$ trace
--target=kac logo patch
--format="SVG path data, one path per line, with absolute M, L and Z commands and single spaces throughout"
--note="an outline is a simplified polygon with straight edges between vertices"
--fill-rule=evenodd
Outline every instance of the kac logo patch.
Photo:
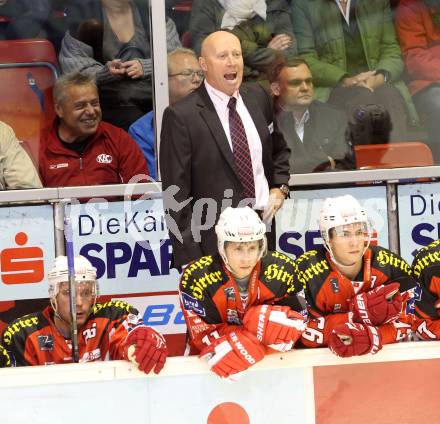
M 102 153 L 96 157 L 96 161 L 99 163 L 105 164 L 109 164 L 112 163 L 113 159 L 112 156 L 104 153 Z

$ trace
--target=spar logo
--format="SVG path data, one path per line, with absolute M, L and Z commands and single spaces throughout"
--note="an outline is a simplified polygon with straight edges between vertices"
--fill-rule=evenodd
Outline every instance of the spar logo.
M 43 250 L 39 247 L 35 246 L 33 247 L 29 246 L 25 247 L 28 242 L 28 238 L 27 234 L 23 232 L 18 232 L 15 237 L 15 242 L 17 247 L 3 249 L 0 254 L 1 279 L 2 283 L 10 285 L 19 284 L 40 283 L 44 278 L 44 269 Z

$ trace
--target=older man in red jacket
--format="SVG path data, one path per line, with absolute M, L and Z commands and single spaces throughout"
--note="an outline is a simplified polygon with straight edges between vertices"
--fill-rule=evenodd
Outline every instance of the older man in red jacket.
M 97 87 L 92 77 L 79 73 L 63 75 L 56 83 L 54 89 L 54 100 L 57 116 L 51 128 L 44 130 L 41 139 L 39 163 L 39 169 L 43 185 L 47 187 L 108 184 L 127 183 L 133 177 L 140 175 L 145 182 L 148 175 L 148 169 L 145 158 L 135 141 L 123 130 L 108 123 L 101 121 L 102 117 Z

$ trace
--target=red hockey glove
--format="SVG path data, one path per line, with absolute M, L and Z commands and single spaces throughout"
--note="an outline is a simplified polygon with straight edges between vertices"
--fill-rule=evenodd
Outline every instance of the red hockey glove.
M 243 324 L 245 329 L 257 337 L 258 340 L 265 345 L 270 347 L 275 350 L 285 352 L 291 349 L 293 345 L 299 338 L 306 327 L 303 316 L 286 306 L 259 305 L 250 308 L 246 313 L 244 317 Z
M 368 353 L 375 354 L 382 348 L 381 338 L 376 327 L 368 326 L 356 323 L 348 323 L 338 326 L 333 330 L 329 337 L 328 345 L 332 352 L 338 356 L 343 357 L 347 357 L 363 355 Z
M 161 334 L 160 334 L 151 328 L 143 325 L 141 325 L 132 329 L 126 338 L 124 352 L 124 357 L 137 365 L 140 370 L 148 374 L 154 367 L 154 373 L 158 374 L 164 366 L 168 352 L 165 341 Z
M 264 358 L 265 354 L 264 348 L 252 334 L 244 330 L 236 330 L 226 335 L 214 340 L 212 344 L 203 349 L 200 353 L 199 358 L 208 358 L 208 364 L 211 370 L 221 377 L 228 378 L 231 374 L 235 374 L 244 371 Z
M 400 285 L 399 283 L 392 283 L 388 285 L 382 285 L 367 292 L 359 294 L 350 300 L 350 310 L 353 314 L 353 321 L 356 322 L 374 326 L 384 324 L 392 321 L 398 318 L 402 309 L 402 297 L 399 291 Z
M 8 353 L 5 348 L 0 345 L 0 368 L 7 367 L 9 367 L 11 364 L 10 358 Z

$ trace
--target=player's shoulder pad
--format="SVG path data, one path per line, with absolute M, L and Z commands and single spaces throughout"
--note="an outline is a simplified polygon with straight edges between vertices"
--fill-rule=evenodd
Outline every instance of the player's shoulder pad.
M 223 284 L 229 279 L 223 269 L 219 255 L 213 255 L 211 256 L 204 256 L 188 265 L 182 275 L 180 283 L 180 289 L 181 291 L 189 294 L 199 300 L 203 300 L 206 290 L 216 291 L 217 287 Z
M 4 330 L 3 335 L 3 341 L 6 347 L 12 344 L 13 339 L 21 338 L 25 339 L 31 334 L 49 324 L 47 320 L 41 312 L 35 312 L 18 318 L 8 325 L 8 327 Z
M 387 275 L 391 277 L 395 275 L 404 275 L 411 276 L 412 274 L 411 266 L 399 255 L 393 252 L 386 248 L 379 246 L 371 246 L 370 248 L 372 251 L 372 265 L 373 267 L 383 271 Z
M 317 250 L 311 250 L 305 252 L 294 261 L 297 268 L 296 278 L 305 289 L 312 279 L 315 287 L 317 284 L 317 280 L 323 282 L 331 271 L 331 268 L 326 256 L 326 252 L 325 248 Z
M 412 265 L 412 269 L 413 275 L 418 279 L 427 267 L 432 270 L 440 266 L 440 240 L 436 240 L 427 246 L 419 250 L 416 255 L 413 261 Z M 439 274 L 436 271 L 435 274 Z
M 106 318 L 111 320 L 120 318 L 122 316 L 129 314 L 138 315 L 139 313 L 136 308 L 135 308 L 128 303 L 124 301 L 120 300 L 113 300 L 103 303 L 98 303 L 94 305 L 91 316 L 94 318 Z
M 315 263 L 321 261 L 322 259 L 326 259 L 325 254 L 325 250 L 308 250 L 310 251 L 305 251 L 302 255 L 298 256 L 295 260 L 295 265 L 299 268 L 297 269 L 302 270 L 308 267 L 311 263 Z
M 282 253 L 277 251 L 270 251 L 262 258 L 261 263 L 260 280 L 274 293 L 278 295 L 289 293 L 299 292 L 303 287 L 295 287 L 294 280 L 294 276 L 296 268 L 294 260 Z

